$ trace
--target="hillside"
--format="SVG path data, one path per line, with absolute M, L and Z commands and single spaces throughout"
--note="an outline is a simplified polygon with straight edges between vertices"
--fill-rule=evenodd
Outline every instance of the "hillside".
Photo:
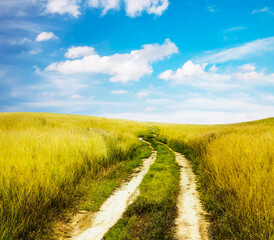
M 191 161 L 192 167 L 198 178 L 197 187 L 203 205 L 207 213 L 207 219 L 210 223 L 209 234 L 211 239 L 272 239 L 274 230 L 273 221 L 273 200 L 274 117 L 251 122 L 225 125 L 191 125 L 146 123 L 85 116 L 39 113 L 0 113 L 0 239 L 45 239 L 53 239 L 64 234 L 64 230 L 56 229 L 56 225 L 66 226 L 74 213 L 81 211 L 92 213 L 98 211 L 107 198 L 124 182 L 129 181 L 144 163 L 141 159 L 150 157 L 151 150 L 148 145 L 137 138 L 141 136 L 150 141 L 153 147 L 158 153 L 155 164 L 149 169 L 140 186 L 140 197 L 130 206 L 121 219 L 106 236 L 109 239 L 115 239 L 119 236 L 128 236 L 120 239 L 142 238 L 153 239 L 158 238 L 175 239 L 173 228 L 179 210 L 175 200 L 185 191 L 179 191 L 179 172 L 181 168 L 175 161 L 173 150 L 183 154 Z

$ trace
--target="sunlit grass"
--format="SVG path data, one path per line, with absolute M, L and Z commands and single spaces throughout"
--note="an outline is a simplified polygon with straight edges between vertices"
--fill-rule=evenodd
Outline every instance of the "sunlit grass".
M 108 180 L 112 173 L 119 166 L 119 162 L 129 158 L 135 150 L 142 145 L 138 139 L 139 135 L 148 135 L 150 130 L 142 123 L 82 116 L 33 113 L 1 113 L 0 118 L 0 239 L 30 239 L 32 231 L 41 230 L 47 221 L 49 215 L 70 205 L 74 197 L 78 185 L 90 179 L 101 179 L 103 185 L 91 187 L 90 195 L 94 191 L 94 196 L 87 195 L 88 200 L 82 208 L 89 210 L 99 209 L 100 205 L 104 200 L 119 183 L 113 182 Z M 211 223 L 211 233 L 214 239 L 273 239 L 274 200 L 273 196 L 274 188 L 273 180 L 274 136 L 274 118 L 247 123 L 230 125 L 201 126 L 197 125 L 153 124 L 158 130 L 158 139 L 169 144 L 175 150 L 183 153 L 192 160 L 194 169 L 199 178 L 198 186 L 204 204 L 209 214 Z M 142 225 L 135 229 L 133 223 L 137 221 L 144 223 L 148 222 L 145 215 L 140 216 L 136 215 L 120 225 L 128 224 L 134 228 L 132 234 L 144 234 Z M 149 195 L 155 192 L 158 200 L 162 198 L 164 194 L 157 194 L 158 187 L 142 189 L 140 190 Z M 120 165 L 132 169 L 140 160 Z M 142 186 L 159 183 L 156 181 L 149 181 L 147 175 Z M 162 173 L 152 168 L 154 176 Z M 154 229 L 159 230 L 157 223 Z M 145 149 L 144 154 L 148 154 Z M 138 156 L 142 154 L 137 152 Z
M 145 134 L 148 130 L 145 125 L 136 122 L 112 120 L 92 117 L 50 114 L 20 113 L 6 113 L 0 115 L 0 239 L 26 238 L 26 234 L 42 226 L 50 210 L 63 208 L 70 203 L 75 187 L 81 179 L 86 176 L 95 178 L 111 165 L 127 158 L 140 144 L 137 136 Z
M 179 182 L 180 178 L 179 173 L 179 167 L 175 161 L 174 153 L 168 149 L 168 147 L 151 139 L 152 146 L 157 150 L 157 157 L 154 164 L 153 164 L 140 185 L 140 194 L 134 203 L 129 206 L 122 219 L 117 222 L 103 238 L 107 240 L 114 240 L 143 239 L 147 240 L 164 239 L 174 239 L 174 220 L 176 216 L 176 209 L 177 197 L 179 190 Z
M 199 180 L 201 195 L 208 211 L 211 217 L 212 225 L 211 231 L 214 239 L 273 239 L 273 234 L 274 228 L 273 224 L 274 188 L 273 168 L 274 148 L 274 119 L 267 119 L 255 122 L 231 125 L 202 126 L 188 125 L 167 125 L 163 124 L 155 125 L 159 130 L 159 134 L 158 138 L 166 142 L 178 151 L 187 155 L 193 162 L 196 172 L 199 176 Z

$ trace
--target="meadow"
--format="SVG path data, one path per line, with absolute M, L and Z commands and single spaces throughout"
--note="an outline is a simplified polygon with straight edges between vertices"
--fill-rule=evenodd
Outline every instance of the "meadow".
M 158 130 L 158 139 L 166 143 L 175 150 L 184 154 L 192 161 L 194 170 L 198 176 L 200 195 L 208 213 L 211 224 L 210 230 L 212 239 L 274 239 L 273 210 L 274 202 L 273 166 L 274 152 L 274 118 L 251 122 L 227 125 L 204 126 L 196 125 L 156 124 L 152 125 Z
M 31 239 L 31 233 L 43 228 L 48 221 L 49 215 L 54 215 L 60 210 L 70 205 L 75 195 L 75 190 L 82 179 L 87 177 L 96 179 L 104 174 L 114 165 L 130 157 L 142 144 L 137 137 L 141 135 L 145 135 L 148 131 L 145 125 L 140 123 L 120 120 L 109 120 L 101 118 L 69 115 L 28 113 L 1 113 L 0 118 L 0 239 Z
M 98 211 L 104 201 L 122 181 L 126 180 L 137 166 L 142 165 L 142 158 L 150 156 L 150 147 L 138 140 L 139 136 L 149 137 L 153 147 L 158 150 L 158 156 L 140 186 L 140 195 L 124 214 L 123 218 L 115 225 L 105 237 L 109 239 L 173 239 L 172 229 L 176 215 L 176 201 L 179 189 L 179 168 L 174 161 L 174 154 L 164 145 L 154 140 L 154 138 L 181 153 L 191 160 L 194 170 L 198 177 L 198 189 L 209 219 L 211 239 L 245 239 L 255 240 L 274 239 L 273 211 L 274 201 L 273 166 L 274 150 L 274 118 L 251 122 L 225 125 L 192 125 L 148 123 L 100 118 L 96 117 L 58 114 L 29 113 L 0 113 L 0 239 L 55 239 L 44 230 L 65 210 L 76 205 L 77 210 Z

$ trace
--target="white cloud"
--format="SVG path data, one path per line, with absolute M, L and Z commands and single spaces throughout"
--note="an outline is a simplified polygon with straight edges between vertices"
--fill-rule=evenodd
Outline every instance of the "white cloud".
M 216 65 L 214 68 L 214 65 L 211 67 L 209 72 L 205 71 L 205 66 L 206 68 L 207 64 L 195 64 L 191 61 L 187 61 L 184 65 L 175 72 L 171 71 L 173 70 L 168 70 L 164 72 L 159 75 L 159 78 L 165 80 L 173 80 L 178 83 L 184 83 L 192 85 L 197 85 L 195 84 L 202 85 L 203 83 L 212 82 L 214 83 L 219 82 L 224 82 L 231 79 L 230 75 L 218 74 L 213 71 L 217 70 Z
M 149 96 L 149 93 L 145 91 L 141 91 L 135 95 L 140 98 L 144 97 Z
M 235 79 L 241 81 L 263 85 L 267 84 L 271 84 L 274 83 L 274 74 L 270 74 L 268 75 L 263 72 L 255 72 L 256 68 L 254 65 L 250 64 L 246 64 L 238 67 L 238 72 L 235 73 L 234 76 Z
M 255 71 L 256 67 L 254 65 L 250 64 L 245 64 L 238 67 L 238 68 L 240 72 L 246 72 Z
M 137 0 L 139 1 L 133 0 L 89 0 L 89 6 L 95 8 L 102 8 L 103 10 L 102 15 L 106 14 L 109 10 L 115 10 L 119 9 L 121 5 L 125 5 L 125 10 L 128 16 L 133 17 L 134 17 L 138 16 L 142 14 L 142 12 L 146 12 L 149 14 L 162 15 L 163 12 L 167 9 L 169 5 L 169 1 L 167 0 Z
M 209 71 L 214 73 L 217 72 L 218 69 L 215 64 L 209 69 Z
M 63 15 L 67 14 L 71 16 L 76 18 L 80 16 L 83 9 L 82 5 L 86 5 L 92 8 L 98 8 L 102 9 L 102 14 L 105 15 L 108 11 L 113 10 L 119 10 L 122 5 L 125 9 L 125 11 L 128 16 L 133 17 L 140 16 L 144 12 L 149 14 L 160 15 L 168 8 L 169 4 L 169 0 L 23 0 L 12 0 L 6 1 L 2 0 L 4 1 L 0 1 L 0 15 L 17 16 L 21 17 L 23 16 L 36 15 L 40 14 L 41 5 L 45 9 L 43 13 L 50 14 L 58 14 Z
M 158 78 L 165 80 L 171 80 L 177 83 L 194 86 L 206 89 L 218 89 L 222 89 L 227 90 L 232 88 L 236 88 L 243 87 L 242 83 L 247 82 L 250 84 L 261 85 L 270 85 L 274 83 L 274 73 L 269 75 L 262 72 L 256 72 L 256 67 L 251 64 L 242 65 L 233 70 L 234 69 L 230 69 L 230 73 L 216 73 L 218 70 L 214 64 L 207 72 L 206 68 L 207 64 L 195 64 L 191 61 L 187 61 L 183 66 L 175 71 L 168 70 L 160 74 Z
M 103 10 L 102 14 L 104 15 L 110 10 L 116 10 L 120 8 L 120 4 L 121 0 L 89 0 L 88 6 L 89 5 L 90 7 L 97 8 L 102 8 Z
M 270 7 L 265 6 L 264 8 L 260 9 L 255 9 L 252 13 L 252 14 L 261 13 L 269 13 L 273 15 L 274 13 L 274 12 L 273 12 L 268 8 Z
M 197 62 L 204 63 L 204 62 L 209 63 L 222 63 L 234 60 L 242 59 L 251 55 L 252 54 L 261 54 L 267 52 L 274 51 L 274 37 L 270 37 L 268 38 L 267 38 L 256 40 L 252 42 L 247 43 L 241 46 L 224 50 L 220 51 L 220 52 L 208 54 L 197 59 L 195 59 Z
M 56 14 L 56 13 L 61 15 L 68 14 L 76 18 L 80 15 L 80 5 L 81 1 L 79 0 L 48 0 L 45 7 L 47 7 L 46 8 L 45 12 L 48 13 Z
M 88 56 L 95 55 L 96 53 L 94 49 L 95 48 L 85 46 L 83 47 L 73 47 L 69 48 L 65 55 L 66 58 L 70 58 L 72 59 Z
M 254 71 L 250 72 L 243 72 L 245 73 L 240 72 L 235 74 L 236 81 L 237 80 L 251 82 L 257 82 L 261 80 L 263 81 L 264 79 L 264 75 L 263 73 L 259 73 Z
M 54 33 L 50 32 L 43 32 L 39 34 L 38 34 L 36 38 L 37 43 L 38 42 L 47 41 L 51 39 L 57 39 L 57 37 Z
M 157 61 L 162 60 L 166 57 L 168 57 L 175 53 L 178 53 L 178 49 L 174 43 L 167 39 L 162 45 L 156 44 L 151 44 L 143 45 L 143 49 L 133 51 L 127 54 L 116 54 L 109 56 L 102 56 L 95 54 L 90 56 L 86 56 L 81 59 L 73 60 L 69 60 L 62 62 L 58 62 L 50 64 L 46 69 L 46 71 L 55 71 L 59 72 L 63 74 L 84 73 L 96 74 L 107 74 L 112 76 L 110 79 L 111 82 L 120 82 L 137 81 L 145 75 L 150 75 L 153 71 L 151 64 Z
M 169 2 L 168 0 L 138 0 L 140 1 L 132 0 L 125 0 L 126 6 L 126 11 L 128 16 L 133 17 L 140 16 L 143 11 L 147 11 L 147 13 L 152 14 L 158 15 L 162 15 L 162 12 L 166 10 L 168 8 Z
M 110 92 L 113 94 L 125 94 L 129 92 L 126 90 L 114 90 Z

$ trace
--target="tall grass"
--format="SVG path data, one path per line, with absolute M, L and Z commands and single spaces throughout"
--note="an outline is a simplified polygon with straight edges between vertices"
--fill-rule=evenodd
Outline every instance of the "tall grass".
M 26 239 L 29 233 L 42 227 L 47 218 L 47 214 L 53 209 L 57 210 L 66 207 L 71 201 L 75 187 L 84 176 L 91 176 L 95 178 L 114 163 L 126 159 L 139 145 L 138 136 L 146 134 L 148 130 L 143 124 L 129 121 L 108 120 L 100 118 L 68 115 L 28 113 L 2 113 L 0 117 L 0 239 L 12 239 L 21 238 Z
M 246 123 L 230 125 L 203 126 L 187 125 L 171 125 L 159 124 L 155 126 L 159 129 L 159 139 L 171 145 L 172 147 L 188 156 L 193 161 L 193 165 L 199 177 L 200 190 L 203 201 L 211 218 L 212 223 L 211 232 L 213 239 L 274 239 L 274 227 L 273 223 L 274 215 L 273 209 L 274 203 L 273 165 L 274 151 L 274 118 L 264 120 Z

